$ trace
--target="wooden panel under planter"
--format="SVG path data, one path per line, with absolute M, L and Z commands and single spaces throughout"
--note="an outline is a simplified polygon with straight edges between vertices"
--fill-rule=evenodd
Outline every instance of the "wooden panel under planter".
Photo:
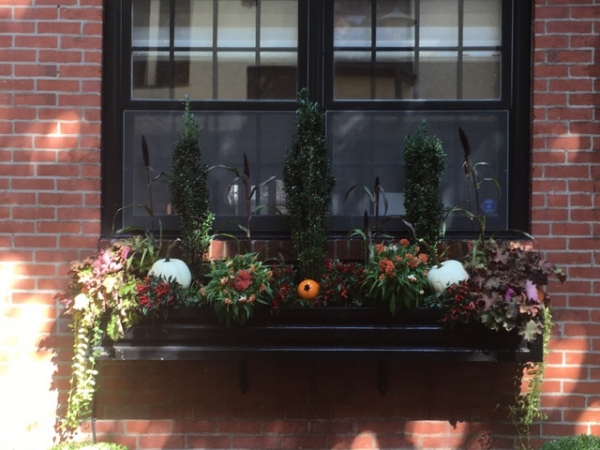
M 138 325 L 127 331 L 125 337 L 117 342 L 105 340 L 100 350 L 102 359 L 128 360 L 195 360 L 275 358 L 292 357 L 358 358 L 379 360 L 482 361 L 542 361 L 541 337 L 528 346 L 516 332 L 496 332 L 485 328 L 479 324 L 459 325 L 450 329 L 440 322 L 441 315 L 439 310 L 424 308 L 408 311 L 400 311 L 394 316 L 386 309 L 358 307 L 286 308 L 273 313 L 267 308 L 257 307 L 253 318 L 244 326 L 220 324 L 214 312 L 207 307 L 175 309 L 166 320 Z

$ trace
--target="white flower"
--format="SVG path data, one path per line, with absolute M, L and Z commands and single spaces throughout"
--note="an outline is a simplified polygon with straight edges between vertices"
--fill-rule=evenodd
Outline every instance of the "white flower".
M 82 293 L 79 293 L 74 299 L 73 307 L 72 308 L 76 310 L 84 310 L 89 306 L 90 302 L 90 301 L 86 294 Z

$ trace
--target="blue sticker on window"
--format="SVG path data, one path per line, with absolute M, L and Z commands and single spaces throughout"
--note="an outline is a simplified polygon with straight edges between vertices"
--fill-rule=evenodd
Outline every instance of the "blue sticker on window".
M 482 211 L 487 215 L 495 214 L 496 212 L 497 207 L 496 202 L 494 199 L 484 199 L 482 203 Z

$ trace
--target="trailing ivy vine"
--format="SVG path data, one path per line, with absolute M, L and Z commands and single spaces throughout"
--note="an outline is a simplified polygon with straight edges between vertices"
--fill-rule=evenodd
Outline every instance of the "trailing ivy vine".
M 515 399 L 515 404 L 510 407 L 510 415 L 517 429 L 518 435 L 518 444 L 520 449 L 525 450 L 531 449 L 529 432 L 535 420 L 546 420 L 547 416 L 541 409 L 541 394 L 546 364 L 545 362 L 549 352 L 549 342 L 554 324 L 550 307 L 551 306 L 547 305 L 543 310 L 544 318 L 544 327 L 542 341 L 543 348 L 542 355 L 542 361 L 535 363 L 527 363 L 517 378 L 517 386 L 519 389 L 523 379 L 523 371 L 527 376 L 527 388 L 524 392 L 520 392 Z
M 298 97 L 299 107 L 297 111 L 295 140 L 293 146 L 286 154 L 283 175 L 286 197 L 286 206 L 291 217 L 291 235 L 297 260 L 297 265 L 300 278 L 310 278 L 319 280 L 323 272 L 328 237 L 326 221 L 331 200 L 331 193 L 336 181 L 331 172 L 327 155 L 327 144 L 325 136 L 324 116 L 317 103 L 310 101 L 307 89 L 302 89 Z

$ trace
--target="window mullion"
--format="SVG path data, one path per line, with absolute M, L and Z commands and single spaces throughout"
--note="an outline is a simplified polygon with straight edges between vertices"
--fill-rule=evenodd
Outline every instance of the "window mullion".
M 377 0 L 371 0 L 371 40 L 370 51 L 371 55 L 370 74 L 370 95 L 371 99 L 376 99 L 376 64 L 377 64 L 376 60 L 377 50 L 376 46 L 377 44 L 376 40 L 377 18 L 376 12 L 377 10 Z
M 175 44 L 175 4 L 174 0 L 170 0 L 169 5 L 169 73 L 168 77 L 169 95 L 170 100 L 175 98 L 175 58 L 174 54 Z
M 464 43 L 464 0 L 459 0 L 458 5 L 458 43 L 457 66 L 457 99 L 463 99 L 463 65 Z
M 212 40 L 212 78 L 213 82 L 212 85 L 212 97 L 215 101 L 218 97 L 218 64 L 217 51 L 219 43 L 218 42 L 218 10 L 219 0 L 213 0 L 213 16 L 212 23 L 213 21 Z
M 420 9 L 420 0 L 415 0 L 415 26 L 414 49 L 414 68 L 413 72 L 415 77 L 414 80 L 413 99 L 417 99 L 420 98 L 419 87 L 420 89 L 420 79 L 419 75 L 420 59 L 420 30 L 421 26 Z

